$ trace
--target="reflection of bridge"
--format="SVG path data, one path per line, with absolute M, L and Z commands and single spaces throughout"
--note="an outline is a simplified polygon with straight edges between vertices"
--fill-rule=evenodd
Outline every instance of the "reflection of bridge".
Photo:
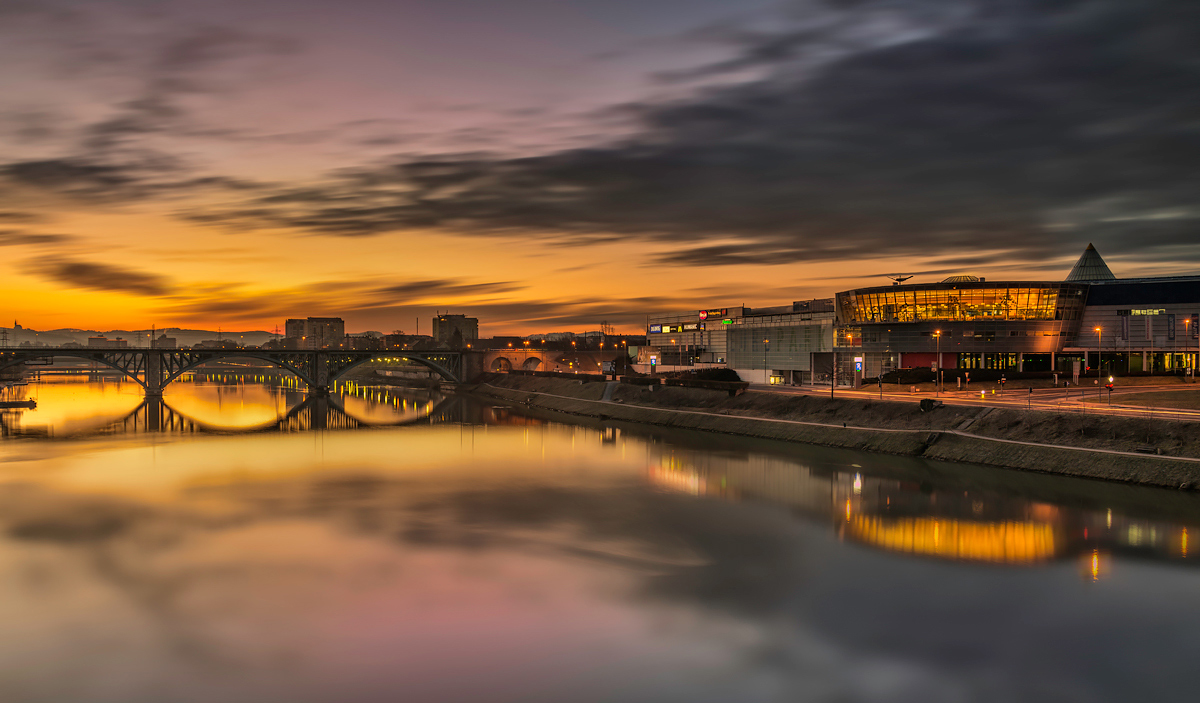
M 326 395 L 332 382 L 355 367 L 374 360 L 387 359 L 404 359 L 423 365 L 447 380 L 458 383 L 462 377 L 462 354 L 449 351 L 344 351 L 326 350 L 304 351 L 144 349 L 106 349 L 39 347 L 0 350 L 0 370 L 56 357 L 69 357 L 85 359 L 119 370 L 144 388 L 147 396 L 161 396 L 163 388 L 183 374 L 205 363 L 228 358 L 244 358 L 262 360 L 291 372 L 317 394 Z
M 370 423 L 350 415 L 334 396 L 310 395 L 302 402 L 290 408 L 287 413 L 261 425 L 233 428 L 211 425 L 181 413 L 157 397 L 147 398 L 131 412 L 107 425 L 104 431 L 110 433 L 142 432 L 189 433 L 210 432 L 223 433 L 292 432 L 331 429 L 354 429 L 370 426 L 399 426 L 437 424 L 457 421 L 457 415 L 461 414 L 460 399 L 454 396 L 446 397 L 426 414 L 390 423 Z

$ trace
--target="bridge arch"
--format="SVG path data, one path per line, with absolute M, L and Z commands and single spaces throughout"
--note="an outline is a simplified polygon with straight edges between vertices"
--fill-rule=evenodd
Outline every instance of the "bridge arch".
M 125 377 L 141 386 L 144 390 L 148 388 L 144 379 L 145 371 L 144 365 L 139 368 L 136 363 L 132 371 L 127 367 L 106 358 L 104 353 L 86 349 L 55 349 L 42 352 L 36 348 L 29 349 L 19 348 L 20 355 L 10 359 L 0 356 L 0 369 L 21 365 L 31 359 L 38 359 L 60 357 L 78 358 L 99 363 L 121 372 Z M 138 371 L 142 371 L 143 377 L 137 375 Z
M 506 373 L 511 371 L 513 367 L 511 362 L 507 357 L 499 356 L 494 359 L 490 365 L 489 371 L 494 372 Z
M 165 387 L 185 373 L 192 372 L 199 367 L 211 362 L 226 359 L 245 358 L 265 361 L 294 375 L 310 387 L 315 388 L 316 384 L 309 374 L 302 369 L 281 359 L 272 358 L 269 354 L 256 353 L 252 351 L 243 352 L 239 350 L 237 353 L 228 353 L 202 357 L 171 370 L 162 381 L 162 387 Z
M 332 382 L 354 368 L 373 361 L 390 358 L 401 358 L 415 362 L 433 371 L 446 380 L 456 383 L 460 382 L 456 375 L 441 364 L 426 358 L 422 355 L 404 352 L 388 351 L 382 351 L 377 354 L 357 360 L 340 368 L 335 372 L 330 374 L 329 380 Z
M 531 371 L 535 370 L 542 364 L 542 360 L 537 357 L 529 357 L 523 362 L 522 367 L 524 370 Z

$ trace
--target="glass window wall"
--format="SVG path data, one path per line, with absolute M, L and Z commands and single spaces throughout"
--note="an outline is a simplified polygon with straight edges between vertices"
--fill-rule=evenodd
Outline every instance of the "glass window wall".
M 1001 320 L 1076 320 L 1083 308 L 1083 287 L 1064 284 L 1023 284 L 966 286 L 961 285 L 901 286 L 845 292 L 837 295 L 841 324 L 937 321 Z

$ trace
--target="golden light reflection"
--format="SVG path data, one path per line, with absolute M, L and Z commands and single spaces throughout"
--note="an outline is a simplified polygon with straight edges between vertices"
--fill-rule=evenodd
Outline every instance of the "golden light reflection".
M 659 464 L 650 466 L 648 470 L 648 478 L 653 485 L 690 495 L 700 495 L 706 493 L 706 486 L 698 473 L 673 456 L 664 457 Z
M 857 540 L 889 550 L 956 560 L 1011 564 L 1030 564 L 1049 560 L 1056 555 L 1056 541 L 1054 527 L 1050 524 L 1031 522 L 1015 522 L 981 523 L 955 519 L 918 517 L 887 520 L 877 517 L 859 515 L 849 518 L 849 503 L 847 503 L 849 534 Z
M 64 376 L 31 384 L 27 393 L 30 398 L 37 399 L 36 409 L 5 412 L 6 425 L 17 434 L 48 435 L 69 435 L 95 431 L 120 421 L 135 411 L 142 404 L 144 391 L 138 384 L 130 382 L 87 382 L 86 376 L 68 377 Z
M 1107 577 L 1111 571 L 1111 558 L 1109 554 L 1098 549 L 1093 549 L 1091 553 L 1083 556 L 1083 577 L 1090 582 L 1097 582 L 1101 579 Z
M 270 386 L 240 383 L 229 385 L 230 380 L 224 379 L 222 384 L 171 384 L 164 392 L 164 399 L 172 408 L 203 425 L 220 429 L 249 429 L 268 426 L 276 423 L 287 414 L 292 404 L 285 394 Z

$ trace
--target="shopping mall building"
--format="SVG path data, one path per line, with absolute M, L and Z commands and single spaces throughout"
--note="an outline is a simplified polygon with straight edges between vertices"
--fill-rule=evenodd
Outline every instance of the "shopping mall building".
M 1080 360 L 1084 369 L 1120 374 L 1145 372 L 1168 373 L 1195 367 L 1200 326 L 1200 276 L 1129 279 L 1117 279 L 1094 247 L 1090 244 L 1064 281 L 989 281 L 971 276 L 954 276 L 938 283 L 873 287 L 842 292 L 835 295 L 840 363 L 846 358 L 861 358 L 867 378 L 896 368 L 938 368 L 966 372 L 973 369 L 1071 372 L 1074 360 Z
M 1176 373 L 1196 366 L 1200 331 L 1200 276 L 1118 279 L 1091 244 L 1063 281 L 990 281 L 972 276 L 955 276 L 936 283 L 872 287 L 840 292 L 834 298 L 798 302 L 773 308 L 726 307 L 647 316 L 648 344 L 638 356 L 643 370 L 702 365 L 726 365 L 751 382 L 809 383 L 827 381 L 836 366 L 839 384 L 905 368 L 938 368 L 961 375 L 976 369 L 1007 372 L 1055 372 L 1071 374 L 1077 359 L 1085 373 Z

